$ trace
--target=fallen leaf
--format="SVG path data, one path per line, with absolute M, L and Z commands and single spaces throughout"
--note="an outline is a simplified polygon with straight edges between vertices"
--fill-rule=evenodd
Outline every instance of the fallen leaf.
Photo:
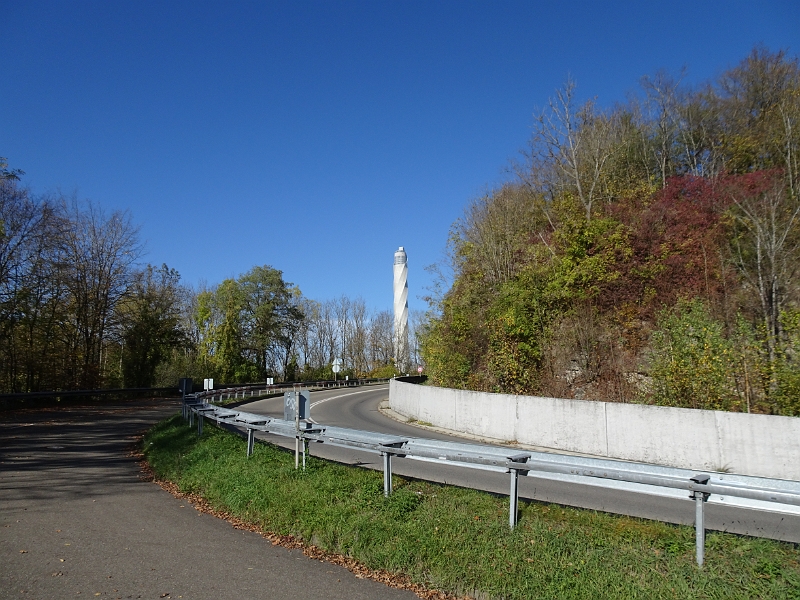
M 26 553 L 28 553 L 28 551 L 26 550 L 20 550 L 20 552 L 21 554 Z

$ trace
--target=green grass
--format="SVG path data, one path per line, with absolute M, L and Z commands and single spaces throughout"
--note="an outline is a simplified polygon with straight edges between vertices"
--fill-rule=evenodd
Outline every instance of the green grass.
M 520 524 L 511 532 L 508 527 L 508 499 L 473 490 L 395 478 L 395 492 L 387 499 L 382 496 L 382 473 L 340 465 L 311 457 L 306 472 L 294 470 L 294 454 L 266 444 L 257 444 L 252 458 L 246 459 L 244 439 L 207 423 L 201 438 L 177 416 L 158 424 L 144 438 L 144 452 L 157 477 L 175 482 L 183 492 L 200 494 L 214 506 L 273 533 L 297 536 L 324 549 L 356 558 L 370 568 L 405 573 L 417 582 L 455 593 L 491 598 L 800 598 L 800 549 L 791 544 L 714 532 L 707 533 L 705 568 L 698 569 L 695 563 L 693 528 L 533 502 L 521 502 Z

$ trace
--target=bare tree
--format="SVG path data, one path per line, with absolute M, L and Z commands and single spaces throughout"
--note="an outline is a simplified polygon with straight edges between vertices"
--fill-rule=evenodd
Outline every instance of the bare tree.
M 14 177 L 9 176 L 0 181 L 0 358 L 0 387 L 13 391 L 28 391 L 40 389 L 41 385 L 52 385 L 60 383 L 58 373 L 60 365 L 59 357 L 62 338 L 61 329 L 65 320 L 63 282 L 57 267 L 60 261 L 58 240 L 62 237 L 63 229 L 61 220 L 56 216 L 50 201 L 33 199 L 27 190 L 18 187 Z
M 76 383 L 82 387 L 92 388 L 100 384 L 100 355 L 102 346 L 116 306 L 128 291 L 131 284 L 132 268 L 141 253 L 141 246 L 138 239 L 138 228 L 132 224 L 129 213 L 116 211 L 107 217 L 101 208 L 89 202 L 81 204 L 75 198 L 70 201 L 62 200 L 60 211 L 71 223 L 62 240 L 65 257 L 63 269 L 67 275 L 66 280 L 76 333 L 75 345 L 76 355 Z
M 461 244 L 468 244 L 470 253 L 480 267 L 483 275 L 490 284 L 500 284 L 513 278 L 523 263 L 520 259 L 520 255 L 529 243 L 530 232 L 540 230 L 536 221 L 537 212 L 532 192 L 527 188 L 517 185 L 506 185 L 491 194 L 487 194 L 469 204 L 462 219 L 456 225 Z
M 382 366 L 391 365 L 394 351 L 393 336 L 393 315 L 391 311 L 386 310 L 375 313 L 370 322 L 369 334 L 370 364 L 371 370 Z
M 733 214 L 738 228 L 734 240 L 734 260 L 748 288 L 757 298 L 761 320 L 766 334 L 765 339 L 770 364 L 775 364 L 781 324 L 780 317 L 789 295 L 796 289 L 798 270 L 800 263 L 800 200 L 789 193 L 782 178 L 775 176 L 759 190 L 734 189 L 729 193 L 737 209 Z
M 596 201 L 604 195 L 603 184 L 608 162 L 615 150 L 615 129 L 611 117 L 600 111 L 591 99 L 579 108 L 575 103 L 576 83 L 570 78 L 566 83 L 549 102 L 549 107 L 538 116 L 532 141 L 531 167 L 541 171 L 546 178 L 545 185 L 552 190 L 574 192 L 584 208 L 587 221 L 591 220 L 593 207 Z

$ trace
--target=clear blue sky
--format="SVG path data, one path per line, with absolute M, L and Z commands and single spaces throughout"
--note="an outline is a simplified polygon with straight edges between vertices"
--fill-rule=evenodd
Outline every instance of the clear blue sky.
M 470 199 L 504 180 L 506 166 L 528 142 L 534 113 L 570 74 L 578 82 L 580 95 L 611 105 L 636 88 L 640 77 L 663 68 L 676 73 L 686 65 L 689 83 L 707 80 L 739 62 L 758 43 L 800 55 L 800 1 L 555 2 L 472 1 L 384 2 L 42 2 L 0 0 L 0 156 L 27 173 L 22 180 L 38 194 L 59 190 L 93 200 L 109 210 L 129 209 L 147 244 L 146 261 L 176 268 L 188 284 L 217 283 L 263 263 L 276 267 L 310 298 L 322 300 L 341 295 L 362 296 L 374 310 L 392 307 L 392 253 L 402 244 L 409 252 L 410 308 L 425 308 L 420 298 L 430 278 L 422 269 L 440 258 L 450 226 Z

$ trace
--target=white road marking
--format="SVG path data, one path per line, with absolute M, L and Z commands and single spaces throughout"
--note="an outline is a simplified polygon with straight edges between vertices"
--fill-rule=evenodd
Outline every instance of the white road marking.
M 311 408 L 312 408 L 320 404 L 328 401 L 362 393 L 365 393 L 374 391 L 377 389 L 386 389 L 384 388 L 373 388 L 375 389 L 365 390 L 338 395 L 315 402 L 311 404 Z
M 378 389 L 387 389 L 385 388 L 373 388 L 373 389 L 347 393 L 334 396 L 315 402 L 310 405 L 310 409 L 318 405 L 326 402 L 330 400 L 338 399 L 349 396 L 353 395 L 375 391 Z M 320 424 L 312 418 L 308 419 L 313 423 Z

